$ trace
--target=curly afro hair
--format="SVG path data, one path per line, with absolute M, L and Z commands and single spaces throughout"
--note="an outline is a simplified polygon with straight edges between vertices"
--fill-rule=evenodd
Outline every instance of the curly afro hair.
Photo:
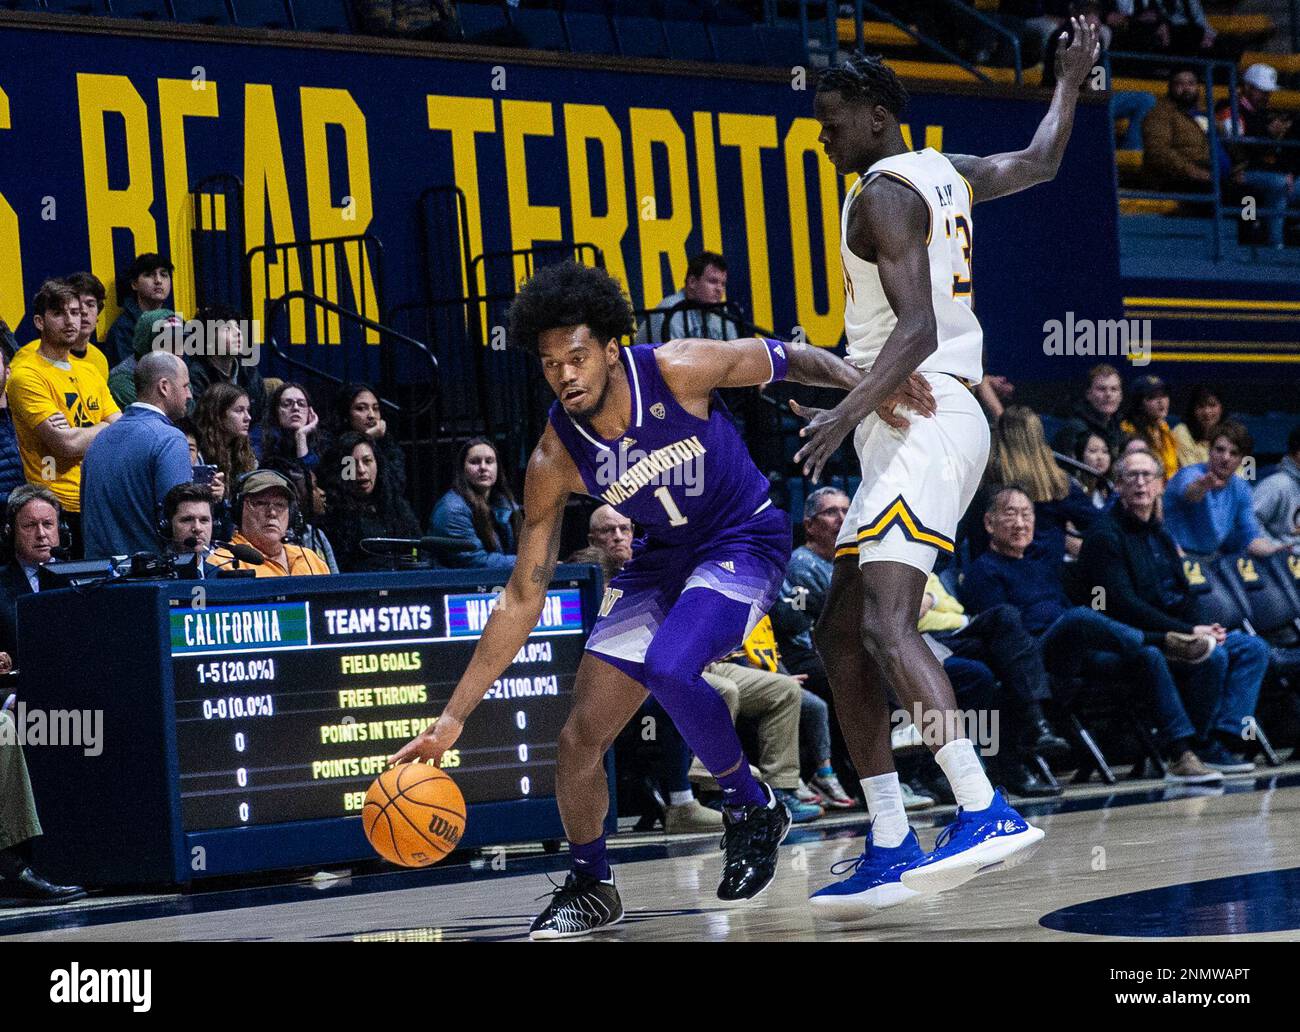
M 540 335 L 549 329 L 585 324 L 597 340 L 603 343 L 615 338 L 631 335 L 636 330 L 631 304 L 618 281 L 601 269 L 567 261 L 547 266 L 539 270 L 521 287 L 508 312 L 508 339 L 513 346 L 538 355 Z
M 840 65 L 822 72 L 818 78 L 816 89 L 818 93 L 839 92 L 846 103 L 856 104 L 881 105 L 897 118 L 902 114 L 909 100 L 908 93 L 896 75 L 879 56 L 855 55 Z

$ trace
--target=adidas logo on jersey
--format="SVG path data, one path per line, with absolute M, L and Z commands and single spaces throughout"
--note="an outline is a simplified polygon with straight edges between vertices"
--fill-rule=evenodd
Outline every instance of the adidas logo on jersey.
M 719 565 L 728 572 L 734 574 L 735 570 L 734 561 L 722 561 Z

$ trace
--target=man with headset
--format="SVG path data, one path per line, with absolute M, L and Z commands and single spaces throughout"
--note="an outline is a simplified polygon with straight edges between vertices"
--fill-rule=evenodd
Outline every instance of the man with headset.
M 86 896 L 85 890 L 77 886 L 61 886 L 52 884 L 31 869 L 27 861 L 25 844 L 42 833 L 21 747 L 17 744 L 14 724 L 5 704 L 12 693 L 7 676 L 0 678 L 0 906 L 65 903 Z M 0 674 L 9 675 L 16 666 L 16 604 L 18 597 L 38 590 L 36 569 L 48 561 L 66 531 L 57 497 L 46 487 L 22 484 L 10 493 L 3 526 L 3 548 L 9 563 L 0 569 Z
M 301 521 L 293 485 L 283 474 L 270 469 L 259 469 L 244 475 L 238 482 L 232 506 L 232 514 L 238 529 L 230 544 L 250 546 L 263 556 L 262 563 L 250 566 L 256 577 L 268 577 L 329 574 L 328 564 L 315 551 L 289 541 L 291 529 Z M 238 561 L 229 549 L 217 548 L 208 561 L 209 571 L 233 568 Z
M 213 554 L 213 539 L 214 525 L 213 500 L 210 487 L 202 483 L 190 482 L 176 485 L 168 491 L 163 500 L 157 530 L 166 554 L 177 557 L 198 557 L 197 576 L 202 577 L 206 572 L 203 565 L 210 562 Z

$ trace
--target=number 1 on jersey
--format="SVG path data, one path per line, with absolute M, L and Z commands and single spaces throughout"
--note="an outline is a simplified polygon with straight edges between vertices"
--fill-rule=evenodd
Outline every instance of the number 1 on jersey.
M 654 495 L 661 503 L 669 519 L 670 526 L 675 527 L 684 525 L 688 522 L 688 518 L 683 516 L 670 494 L 668 487 L 662 486 L 655 490 Z

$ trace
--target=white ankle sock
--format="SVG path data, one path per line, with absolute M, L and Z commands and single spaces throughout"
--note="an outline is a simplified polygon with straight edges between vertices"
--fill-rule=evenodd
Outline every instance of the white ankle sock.
M 868 813 L 872 823 L 872 843 L 883 848 L 895 848 L 903 843 L 908 833 L 909 828 L 897 773 L 889 773 L 866 778 L 860 780 L 864 791 Z
M 964 738 L 949 742 L 933 755 L 949 782 L 958 805 L 967 810 L 981 810 L 987 808 L 993 800 L 993 789 L 971 741 Z
M 674 791 L 669 793 L 669 805 L 674 806 L 679 806 L 686 805 L 694 801 L 695 798 L 692 791 L 687 790 L 683 791 Z

